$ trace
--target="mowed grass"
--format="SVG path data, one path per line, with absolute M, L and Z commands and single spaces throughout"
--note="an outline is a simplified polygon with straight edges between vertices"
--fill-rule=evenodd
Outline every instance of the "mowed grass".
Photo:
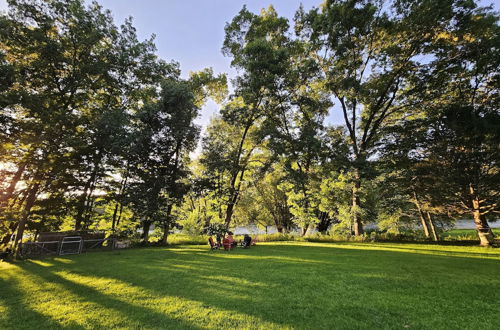
M 229 252 L 208 252 L 208 248 L 199 246 L 184 246 L 168 248 L 146 248 L 26 261 L 12 264 L 0 263 L 0 329 L 93 328 L 266 328 L 349 329 L 353 328 L 430 329 L 500 329 L 500 249 L 413 244 L 359 243 L 331 244 L 327 243 L 283 242 L 279 243 L 264 243 L 250 249 L 239 249 Z

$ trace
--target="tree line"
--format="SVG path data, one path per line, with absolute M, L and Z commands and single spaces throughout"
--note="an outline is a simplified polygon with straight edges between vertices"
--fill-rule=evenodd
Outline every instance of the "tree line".
M 164 61 L 156 57 L 154 40 L 139 41 L 130 19 L 117 28 L 108 12 L 95 3 L 87 6 L 80 0 L 29 1 L 9 0 L 9 13 L 0 16 L 0 138 L 2 142 L 0 150 L 0 231 L 2 244 L 18 244 L 26 229 L 35 236 L 41 231 L 105 229 L 117 235 L 133 235 L 142 227 L 142 240 L 147 241 L 151 224 L 160 230 L 160 242 L 166 243 L 170 232 L 177 227 L 191 233 L 200 233 L 211 224 L 221 223 L 228 227 L 240 224 L 274 225 L 282 233 L 298 228 L 304 236 L 310 229 L 363 237 L 367 225 L 376 224 L 379 230 L 397 234 L 419 229 L 426 238 L 437 240 L 440 229 L 458 218 L 473 218 L 482 246 L 493 243 L 493 234 L 487 222 L 498 218 L 500 127 L 500 31 L 497 13 L 472 1 L 445 0 L 343 1 L 327 0 L 314 9 L 298 8 L 293 20 L 280 16 L 272 6 L 255 14 L 244 7 L 226 26 L 222 53 L 229 57 L 238 74 L 228 82 L 225 74 L 216 75 L 208 68 L 182 79 L 178 63 Z M 220 104 L 220 111 L 210 122 L 203 137 L 194 121 L 208 97 Z M 331 115 L 342 119 L 332 124 Z

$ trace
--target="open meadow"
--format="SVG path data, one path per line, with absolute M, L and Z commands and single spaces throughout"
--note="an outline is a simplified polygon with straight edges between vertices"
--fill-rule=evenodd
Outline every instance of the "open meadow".
M 293 328 L 336 328 L 493 329 L 500 325 L 500 250 L 474 247 L 445 246 L 426 244 L 376 243 L 341 243 L 275 242 L 260 244 L 252 248 L 210 252 L 206 246 L 186 246 L 133 249 L 111 252 L 102 252 L 13 263 L 0 262 L 0 329 L 95 328 Z

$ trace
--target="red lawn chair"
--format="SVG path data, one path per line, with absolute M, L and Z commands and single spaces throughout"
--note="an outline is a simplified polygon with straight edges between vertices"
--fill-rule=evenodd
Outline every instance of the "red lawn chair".
M 233 246 L 229 239 L 225 238 L 224 239 L 222 243 L 223 243 L 224 250 L 228 251 L 232 249 Z

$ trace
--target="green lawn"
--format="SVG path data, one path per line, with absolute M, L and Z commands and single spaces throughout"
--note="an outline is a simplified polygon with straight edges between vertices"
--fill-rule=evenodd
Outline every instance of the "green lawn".
M 247 250 L 208 252 L 208 248 L 199 246 L 133 249 L 116 252 L 105 252 L 22 262 L 13 264 L 0 263 L 0 329 L 93 328 L 289 328 L 329 329 L 358 328 L 496 329 L 500 328 L 500 249 L 415 244 L 357 243 L 330 244 L 292 242 L 262 244 Z

